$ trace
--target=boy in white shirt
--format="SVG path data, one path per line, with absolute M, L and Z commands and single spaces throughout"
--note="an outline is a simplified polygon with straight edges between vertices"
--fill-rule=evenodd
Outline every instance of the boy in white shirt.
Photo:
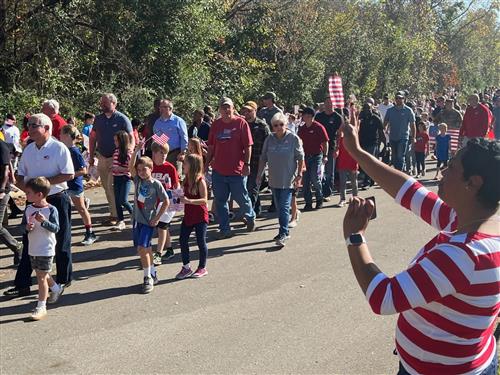
M 31 266 L 36 273 L 38 288 L 38 302 L 36 307 L 31 316 L 31 320 L 38 320 L 42 319 L 47 315 L 46 306 L 47 298 L 49 303 L 55 303 L 63 292 L 63 287 L 57 284 L 50 275 L 55 254 L 56 238 L 55 234 L 59 231 L 59 222 L 58 213 L 55 207 L 47 203 L 46 197 L 49 193 L 51 185 L 47 178 L 43 177 L 36 177 L 28 181 L 25 186 L 25 190 L 27 201 L 33 203 L 26 207 L 23 219 L 28 237 L 28 253 L 30 257 Z

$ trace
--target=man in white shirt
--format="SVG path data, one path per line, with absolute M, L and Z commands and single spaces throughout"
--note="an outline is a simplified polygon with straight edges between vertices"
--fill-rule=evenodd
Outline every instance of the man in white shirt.
M 390 102 L 388 94 L 384 94 L 382 103 L 379 104 L 377 108 L 380 114 L 382 122 L 383 121 L 384 121 L 385 116 L 388 109 L 394 106 L 393 105 L 391 102 Z
M 18 156 L 22 151 L 20 143 L 20 132 L 16 124 L 16 117 L 12 114 L 7 114 L 3 125 L 1 129 L 4 135 L 5 142 L 13 145 L 16 156 L 13 160 L 13 165 L 14 171 L 17 167 Z
M 25 182 L 35 177 L 44 176 L 49 180 L 51 187 L 46 201 L 58 210 L 60 229 L 56 235 L 55 262 L 56 260 L 57 277 L 56 282 L 67 287 L 71 284 L 72 274 L 71 243 L 71 202 L 66 192 L 68 181 L 74 178 L 74 169 L 69 150 L 64 144 L 52 137 L 52 122 L 49 117 L 43 114 L 36 114 L 30 117 L 28 124 L 29 136 L 34 141 L 25 148 L 19 164 L 17 186 L 24 191 Z M 23 237 L 23 254 L 17 270 L 13 288 L 3 292 L 7 296 L 13 298 L 29 295 L 30 291 L 32 270 L 28 254 L 28 241 L 26 233 Z

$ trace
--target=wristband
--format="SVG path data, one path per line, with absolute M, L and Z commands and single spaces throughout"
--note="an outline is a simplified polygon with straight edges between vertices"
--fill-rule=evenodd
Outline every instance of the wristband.
M 362 234 L 358 233 L 352 233 L 346 240 L 346 245 L 349 246 L 358 246 L 362 244 L 366 243 L 366 240 Z

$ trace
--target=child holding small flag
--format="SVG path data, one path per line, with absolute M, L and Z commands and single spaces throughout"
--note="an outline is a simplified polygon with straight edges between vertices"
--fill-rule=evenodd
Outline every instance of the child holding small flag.
M 115 202 L 117 213 L 117 223 L 113 230 L 121 231 L 126 228 L 123 209 L 124 207 L 132 216 L 132 207 L 128 200 L 131 184 L 131 175 L 129 171 L 129 164 L 131 157 L 132 150 L 130 148 L 130 138 L 128 133 L 122 130 L 114 134 L 115 150 L 113 156 L 112 172 L 113 176 L 113 186 L 115 198 Z

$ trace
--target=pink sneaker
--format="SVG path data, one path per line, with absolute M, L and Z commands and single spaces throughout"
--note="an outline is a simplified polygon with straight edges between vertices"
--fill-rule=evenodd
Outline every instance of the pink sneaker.
M 206 276 L 208 274 L 208 270 L 207 272 L 206 268 L 198 268 L 191 276 L 191 277 L 196 278 L 200 278 Z
M 193 273 L 192 269 L 190 268 L 185 269 L 187 268 L 182 267 L 180 272 L 175 276 L 176 279 L 181 280 L 190 277 Z

